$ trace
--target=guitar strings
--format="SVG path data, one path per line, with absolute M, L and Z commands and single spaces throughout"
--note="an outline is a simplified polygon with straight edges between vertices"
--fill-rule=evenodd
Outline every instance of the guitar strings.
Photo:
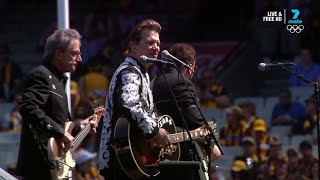
M 82 141 L 90 131 L 91 127 L 91 125 L 89 124 L 82 130 L 84 131 L 82 131 L 77 135 L 73 144 L 73 146 L 71 150 L 70 150 L 72 154 L 80 144 Z

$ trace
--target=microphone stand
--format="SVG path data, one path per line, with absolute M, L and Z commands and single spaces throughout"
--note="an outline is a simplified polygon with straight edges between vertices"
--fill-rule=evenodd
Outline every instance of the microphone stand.
M 214 140 L 218 147 L 222 155 L 223 154 L 224 154 L 220 144 L 213 133 L 213 131 L 206 120 L 195 99 L 195 98 L 191 92 L 185 81 L 178 68 L 175 64 L 173 64 L 178 73 L 178 76 L 182 77 L 183 81 L 184 80 L 184 84 L 187 86 L 188 90 L 192 97 L 201 114 L 204 121 L 210 133 L 210 134 L 206 136 L 207 146 L 207 147 L 206 151 L 209 156 L 208 167 L 208 172 L 209 180 L 211 180 L 211 162 L 210 158 L 211 150 L 211 139 L 215 139 Z M 186 130 L 189 137 L 189 139 L 190 145 L 194 146 L 197 154 L 199 156 L 197 156 L 200 162 L 201 161 L 199 153 L 199 150 L 200 146 L 192 139 L 188 125 L 187 125 L 185 120 L 181 109 L 175 97 L 172 89 L 165 75 L 164 74 L 164 67 L 166 66 L 162 66 L 161 70 L 161 74 L 163 75 L 167 85 L 169 87 L 170 93 L 172 96 L 172 97 L 174 100 L 175 105 L 178 109 L 181 120 Z M 206 177 L 199 174 L 199 175 L 200 179 Z M 193 156 L 192 151 L 190 151 L 191 155 L 192 156 Z
M 291 74 L 295 75 L 297 77 L 308 84 L 314 87 L 314 92 L 316 99 L 316 113 L 317 129 L 317 133 L 318 151 L 318 164 L 320 164 L 320 146 L 319 139 L 320 141 L 319 126 L 319 103 L 320 105 L 319 98 L 319 90 L 320 88 L 318 83 L 317 82 L 313 82 L 307 79 L 305 79 L 303 75 L 300 75 L 288 69 L 283 66 L 281 68 L 285 70 Z M 320 174 L 320 168 L 318 168 L 318 174 Z M 317 178 L 320 180 L 320 176 Z
M 184 85 L 187 87 L 188 91 L 192 97 L 193 100 L 202 117 L 203 121 L 210 133 L 206 136 L 207 146 L 206 151 L 209 157 L 208 164 L 208 172 L 209 178 L 210 180 L 212 179 L 211 174 L 212 169 L 210 155 L 212 153 L 211 142 L 212 138 L 223 156 L 224 154 L 223 150 L 221 146 L 221 145 L 215 136 L 212 129 L 209 125 L 200 107 L 190 89 L 185 80 L 181 74 L 180 71 L 177 70 L 179 75 L 181 76 L 184 82 Z
M 193 144 L 193 140 L 191 136 L 190 131 L 187 125 L 182 112 L 177 101 L 176 97 L 175 97 L 172 89 L 164 73 L 164 66 L 165 68 L 164 64 L 160 69 L 160 71 L 163 76 L 170 91 L 170 93 L 174 101 L 174 103 L 177 109 L 178 109 L 179 115 L 183 124 L 183 125 L 185 128 L 189 137 L 189 140 L 190 144 Z M 176 65 L 174 63 L 170 64 L 172 63 L 169 64 L 174 65 L 175 68 L 178 69 Z

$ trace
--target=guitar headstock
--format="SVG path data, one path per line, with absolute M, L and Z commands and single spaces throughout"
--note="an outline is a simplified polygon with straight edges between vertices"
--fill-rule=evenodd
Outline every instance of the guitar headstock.
M 104 115 L 105 109 L 102 103 L 102 101 L 100 98 L 94 101 L 90 102 L 91 108 L 93 109 L 94 113 L 94 114 L 98 116 L 97 119 L 100 120 L 101 116 Z
M 209 121 L 208 124 L 212 129 L 214 134 L 217 139 L 219 139 L 219 131 L 218 124 L 217 123 L 213 121 Z

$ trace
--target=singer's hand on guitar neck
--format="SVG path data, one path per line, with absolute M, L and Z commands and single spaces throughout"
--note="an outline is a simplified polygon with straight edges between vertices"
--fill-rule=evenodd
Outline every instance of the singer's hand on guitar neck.
M 153 137 L 150 140 L 152 149 L 153 148 L 161 148 L 169 144 L 169 138 L 168 138 L 166 130 L 162 128 L 160 128 L 158 134 Z
M 85 119 L 84 120 L 80 120 L 81 128 L 82 130 L 89 122 L 91 125 L 91 130 L 95 133 L 96 133 L 96 129 L 98 126 L 98 121 L 94 120 L 95 119 L 99 118 L 97 117 L 99 116 L 95 114 L 93 115 L 92 115 Z

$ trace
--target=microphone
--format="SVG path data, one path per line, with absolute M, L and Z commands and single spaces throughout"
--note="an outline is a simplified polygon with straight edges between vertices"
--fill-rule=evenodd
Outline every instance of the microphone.
M 187 67 L 188 69 L 192 70 L 192 68 L 188 65 L 174 56 L 170 54 L 167 50 L 163 50 L 161 53 L 161 56 L 162 58 L 167 60 L 176 61 Z
M 261 63 L 258 65 L 258 69 L 261 71 L 263 71 L 270 70 L 276 68 L 280 68 L 286 66 L 297 65 L 294 63 Z
M 173 64 L 174 66 L 174 63 L 166 61 L 153 58 L 149 58 L 144 55 L 143 55 L 141 56 L 140 57 L 140 62 L 143 63 L 160 63 L 169 64 Z

